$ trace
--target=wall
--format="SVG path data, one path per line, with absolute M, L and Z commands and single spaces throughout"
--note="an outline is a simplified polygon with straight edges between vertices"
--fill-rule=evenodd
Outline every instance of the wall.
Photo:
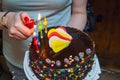
M 96 20 L 96 29 L 95 31 L 90 33 L 92 37 L 96 44 L 97 54 L 99 57 L 101 65 L 108 68 L 113 69 L 119 69 L 120 71 L 120 61 L 119 63 L 120 59 L 120 34 L 119 36 L 120 32 L 120 0 L 93 0 L 93 7 L 94 13 Z

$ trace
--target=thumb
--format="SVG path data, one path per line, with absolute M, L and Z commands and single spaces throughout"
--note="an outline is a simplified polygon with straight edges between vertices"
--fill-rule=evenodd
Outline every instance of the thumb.
M 30 19 L 30 18 L 27 12 L 21 12 L 20 15 L 22 20 L 24 24 L 29 23 Z

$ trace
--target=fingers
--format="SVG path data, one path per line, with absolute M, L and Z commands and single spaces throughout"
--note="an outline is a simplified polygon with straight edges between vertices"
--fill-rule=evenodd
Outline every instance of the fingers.
M 26 37 L 28 37 L 32 35 L 34 31 L 33 27 L 32 29 L 30 29 L 25 26 L 22 26 L 18 25 L 20 26 L 15 26 L 17 30 L 18 31 Z
M 23 40 L 21 39 L 26 39 L 32 35 L 34 31 L 34 28 L 31 28 L 31 29 L 26 26 L 21 18 L 21 13 L 17 13 L 15 16 L 14 25 L 13 23 L 9 29 L 9 36 L 13 38 Z M 23 16 L 27 15 L 27 13 L 23 13 L 25 14 Z M 27 21 L 27 17 L 25 20 Z
M 22 33 L 17 30 L 15 29 L 17 28 L 12 28 L 11 30 L 10 28 L 9 35 L 10 37 L 20 40 L 24 40 L 28 38 L 30 35 L 28 36 L 26 36 Z
M 21 18 L 17 19 L 18 21 L 19 22 L 16 22 L 15 26 L 17 30 L 27 37 L 28 37 L 33 34 L 34 30 L 34 27 L 33 26 L 35 25 L 30 23 L 31 20 L 29 20 L 29 17 L 27 13 L 26 12 L 22 13 L 24 12 L 20 13 L 17 15 Z M 23 24 L 25 23 L 21 22 L 23 21 L 27 24 L 25 25 Z M 16 18 L 17 18 L 17 17 L 16 16 Z M 22 20 L 21 19 L 22 17 Z M 20 19 L 21 20 L 19 20 L 19 19 Z
M 16 35 L 9 34 L 10 37 L 15 39 L 18 40 L 25 40 L 21 38 Z

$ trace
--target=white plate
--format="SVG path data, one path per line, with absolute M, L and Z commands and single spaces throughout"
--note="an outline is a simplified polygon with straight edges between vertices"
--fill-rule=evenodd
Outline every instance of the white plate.
M 93 64 L 92 69 L 85 78 L 84 80 L 98 80 L 100 76 L 98 75 L 102 73 L 101 72 L 99 62 L 97 57 L 95 54 L 94 58 L 95 60 Z M 29 51 L 26 51 L 24 59 L 24 70 L 26 75 L 29 80 L 39 80 L 35 75 L 29 66 Z

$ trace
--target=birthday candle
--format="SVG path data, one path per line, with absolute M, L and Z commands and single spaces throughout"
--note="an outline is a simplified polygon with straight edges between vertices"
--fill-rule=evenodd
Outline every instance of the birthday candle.
M 47 27 L 48 23 L 46 17 L 44 17 L 43 24 L 45 31 L 44 30 L 45 35 L 44 33 L 44 37 L 41 41 L 40 53 L 39 58 L 40 59 L 45 59 L 47 57 L 48 49 L 48 45 L 49 47 L 48 43 L 47 32 Z M 42 22 L 41 24 L 40 22 L 41 25 L 39 25 L 40 29 L 42 26 Z
M 38 42 L 36 36 L 34 36 L 33 39 L 33 43 L 35 47 L 36 53 L 39 53 Z
M 36 36 L 36 32 L 35 31 L 36 25 L 34 25 L 34 30 L 33 37 Z
M 43 24 L 45 28 L 45 33 L 47 33 L 47 27 L 48 23 L 45 15 L 44 19 Z
M 43 26 L 41 21 L 38 26 L 38 30 L 40 31 L 40 37 L 43 38 L 43 33 L 42 32 Z
M 33 37 L 33 43 L 35 47 L 36 53 L 39 53 L 38 43 L 35 30 L 34 30 Z M 36 25 L 34 25 L 34 29 L 36 28 Z

